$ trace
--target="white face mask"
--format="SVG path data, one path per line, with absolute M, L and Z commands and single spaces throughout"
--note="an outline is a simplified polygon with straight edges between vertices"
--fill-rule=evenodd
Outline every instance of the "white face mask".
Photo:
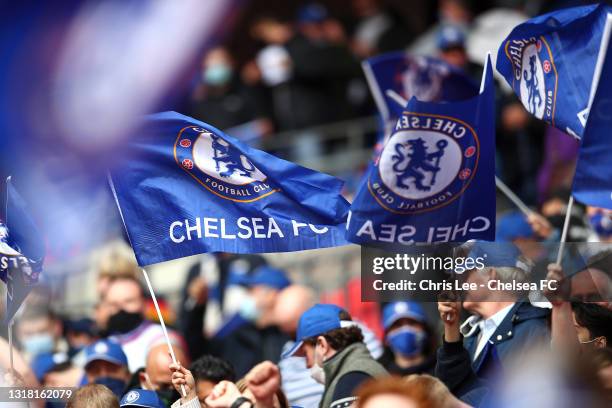
M 325 374 L 324 370 L 317 360 L 316 348 L 315 347 L 314 356 L 314 360 L 315 360 L 313 365 L 310 369 L 310 375 L 316 382 L 321 384 L 324 385 L 325 383 Z M 321 359 L 321 365 L 322 363 L 324 359 Z

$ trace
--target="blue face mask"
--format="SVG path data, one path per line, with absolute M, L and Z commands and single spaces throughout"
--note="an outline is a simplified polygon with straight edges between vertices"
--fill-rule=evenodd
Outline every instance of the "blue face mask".
M 203 79 L 205 83 L 210 85 L 217 86 L 224 85 L 228 83 L 231 78 L 232 72 L 232 67 L 226 64 L 215 64 L 207 67 L 203 72 Z
M 95 384 L 103 385 L 110 389 L 118 398 L 122 398 L 126 386 L 126 382 L 122 381 L 122 380 L 110 377 L 100 377 L 95 380 Z
M 412 357 L 421 353 L 424 347 L 426 336 L 423 331 L 409 326 L 405 326 L 398 329 L 394 330 L 387 335 L 387 340 L 388 344 L 393 351 L 393 352 L 401 355 L 405 357 Z
M 23 340 L 22 344 L 26 352 L 33 356 L 45 353 L 49 353 L 53 351 L 54 347 L 54 340 L 52 334 L 45 333 L 33 335 Z
M 612 217 L 605 215 L 601 213 L 597 213 L 589 217 L 589 220 L 591 225 L 597 234 L 601 237 L 608 237 L 612 236 Z

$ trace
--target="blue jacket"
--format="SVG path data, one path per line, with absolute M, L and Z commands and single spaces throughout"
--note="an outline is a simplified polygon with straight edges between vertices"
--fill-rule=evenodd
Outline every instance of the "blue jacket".
M 475 372 L 480 378 L 491 378 L 495 372 L 499 375 L 499 368 L 504 366 L 509 359 L 521 352 L 543 342 L 550 343 L 549 315 L 551 310 L 536 307 L 527 302 L 517 302 L 511 309 L 493 334 L 476 360 L 472 365 Z M 478 332 L 473 335 L 464 339 L 464 345 L 472 360 L 477 346 Z

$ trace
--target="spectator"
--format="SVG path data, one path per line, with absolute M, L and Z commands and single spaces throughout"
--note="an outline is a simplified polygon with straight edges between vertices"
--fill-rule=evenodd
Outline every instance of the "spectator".
M 75 320 L 69 320 L 64 323 L 65 337 L 69 346 L 69 350 L 68 353 L 71 358 L 82 352 L 84 348 L 93 343 L 95 339 L 95 329 L 93 320 L 88 318 L 82 318 Z
M 598 370 L 598 376 L 602 384 L 607 391 L 611 399 L 612 397 L 612 347 L 605 348 L 601 348 L 594 351 L 593 357 L 594 363 Z
M 221 129 L 225 129 L 249 122 L 263 115 L 260 103 L 253 99 L 253 95 L 240 81 L 236 73 L 235 63 L 228 49 L 224 47 L 215 47 L 207 52 L 202 61 L 201 81 L 194 91 L 190 115 L 196 119 L 203 121 Z
M 134 372 L 145 365 L 146 353 L 153 345 L 164 341 L 163 331 L 160 325 L 144 320 L 145 300 L 143 287 L 138 279 L 124 275 L 113 280 L 109 286 L 103 301 L 110 313 L 107 328 L 108 333 L 112 335 L 111 339 L 119 343 L 128 357 L 128 365 L 130 372 Z M 183 344 L 183 340 L 174 331 L 169 331 L 169 335 L 178 343 Z
M 159 397 L 158 394 L 152 391 L 143 389 L 132 389 L 121 398 L 120 405 L 121 408 L 166 408 L 170 406 L 163 403 Z
M 337 408 L 351 403 L 356 400 L 356 388 L 370 378 L 386 375 L 386 371 L 377 361 L 373 359 L 363 342 L 363 335 L 360 329 L 352 322 L 349 314 L 338 306 L 327 304 L 317 304 L 305 312 L 299 320 L 296 338 L 296 345 L 282 357 L 297 355 L 306 357 L 306 364 L 316 382 L 322 383 L 325 387 L 320 407 L 325 408 Z
M 402 376 L 425 373 L 433 373 L 435 365 L 435 357 L 432 352 L 432 344 L 433 336 L 422 307 L 417 302 L 409 301 L 397 301 L 385 305 L 383 309 L 383 322 L 386 346 L 384 355 L 378 360 L 391 374 Z
M 57 352 L 59 353 L 47 353 L 38 355 L 31 363 L 34 372 L 40 384 L 45 387 L 76 387 L 80 384 L 83 374 L 83 370 L 71 363 L 66 353 Z
M 119 401 L 116 395 L 103 385 L 95 384 L 88 384 L 78 389 L 72 399 L 66 404 L 66 408 L 119 408 Z
M 612 210 L 602 208 L 592 207 L 587 207 L 587 214 L 589 218 L 589 222 L 591 226 L 597 235 L 600 242 L 612 242 Z
M 139 373 L 139 377 L 141 388 L 148 390 L 155 391 L 162 402 L 168 407 L 175 401 L 181 397 L 172 385 L 172 373 L 168 368 L 172 362 L 171 358 L 166 344 L 159 344 L 152 347 L 147 353 L 145 370 Z M 175 345 L 173 348 L 176 359 L 182 363 L 188 364 L 189 360 L 182 348 Z
M 249 290 L 248 295 L 242 302 L 239 314 L 245 323 L 222 340 L 222 350 L 221 357 L 234 367 L 238 376 L 244 375 L 257 363 L 267 360 L 278 362 L 283 344 L 287 341 L 287 337 L 278 328 L 275 324 L 274 306 L 279 292 L 291 283 L 281 270 L 267 266 L 263 266 L 256 269 L 251 276 L 245 276 L 242 283 L 247 286 Z
M 30 359 L 34 359 L 37 355 L 56 352 L 65 352 L 69 349 L 67 343 L 61 338 L 62 330 L 62 323 L 50 309 L 39 306 L 25 307 L 24 313 L 16 321 L 16 332 L 17 338 L 22 346 L 25 356 Z
M 576 328 L 577 338 L 581 345 L 591 348 L 606 348 L 612 346 L 612 311 L 607 308 L 596 304 L 573 302 L 572 307 L 574 319 L 574 324 Z
M 280 360 L 279 367 L 281 371 L 282 387 L 291 405 L 300 406 L 305 408 L 318 407 L 324 390 L 323 385 L 315 381 L 309 374 L 304 357 L 288 357 Z M 276 321 L 280 329 L 292 338 L 296 338 L 296 334 L 300 316 L 315 304 L 315 297 L 313 291 L 307 287 L 298 285 L 292 285 L 280 292 L 275 307 Z M 380 342 L 368 327 L 359 322 L 355 322 L 363 332 L 364 342 L 370 353 L 375 358 L 382 356 L 382 346 Z M 289 340 L 283 347 L 283 354 L 295 346 L 295 341 Z
M 130 377 L 130 373 L 128 369 L 128 360 L 120 345 L 114 342 L 106 340 L 101 340 L 85 348 L 85 373 L 88 383 L 92 383 L 104 385 L 108 388 L 119 398 L 123 395 Z
M 360 388 L 358 392 L 359 401 L 357 405 L 358 408 L 373 408 L 382 407 L 405 408 L 468 408 L 469 406 L 463 403 L 453 396 L 446 386 L 437 378 L 427 375 L 418 375 L 414 374 L 405 378 L 391 377 L 370 381 Z
M 475 284 L 480 289 L 468 291 L 463 302 L 439 302 L 439 311 L 444 324 L 444 343 L 438 350 L 438 358 L 435 373 L 449 388 L 456 395 L 462 396 L 479 387 L 478 378 L 490 378 L 498 374 L 500 369 L 512 360 L 528 350 L 548 342 L 550 336 L 548 326 L 549 311 L 534 307 L 519 296 L 520 292 L 496 291 L 485 289 L 488 281 L 495 280 L 502 283 L 525 282 L 528 276 L 529 263 L 513 245 L 475 243 L 469 253 L 469 258 L 482 260 L 484 268 L 467 271 L 466 282 Z M 462 306 L 471 314 L 459 330 L 459 315 Z
M 198 400 L 204 406 L 204 402 L 216 384 L 222 381 L 227 381 L 234 382 L 236 378 L 233 367 L 227 362 L 219 358 L 209 355 L 204 355 L 196 360 L 191 364 L 190 371 L 192 372 L 195 382 L 195 388 Z

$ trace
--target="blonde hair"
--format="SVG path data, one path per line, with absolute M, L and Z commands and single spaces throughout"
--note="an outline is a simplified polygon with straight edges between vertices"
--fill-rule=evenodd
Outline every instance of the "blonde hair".
M 109 388 L 99 384 L 88 384 L 78 389 L 72 399 L 67 403 L 66 408 L 119 408 L 119 402 L 117 398 Z

